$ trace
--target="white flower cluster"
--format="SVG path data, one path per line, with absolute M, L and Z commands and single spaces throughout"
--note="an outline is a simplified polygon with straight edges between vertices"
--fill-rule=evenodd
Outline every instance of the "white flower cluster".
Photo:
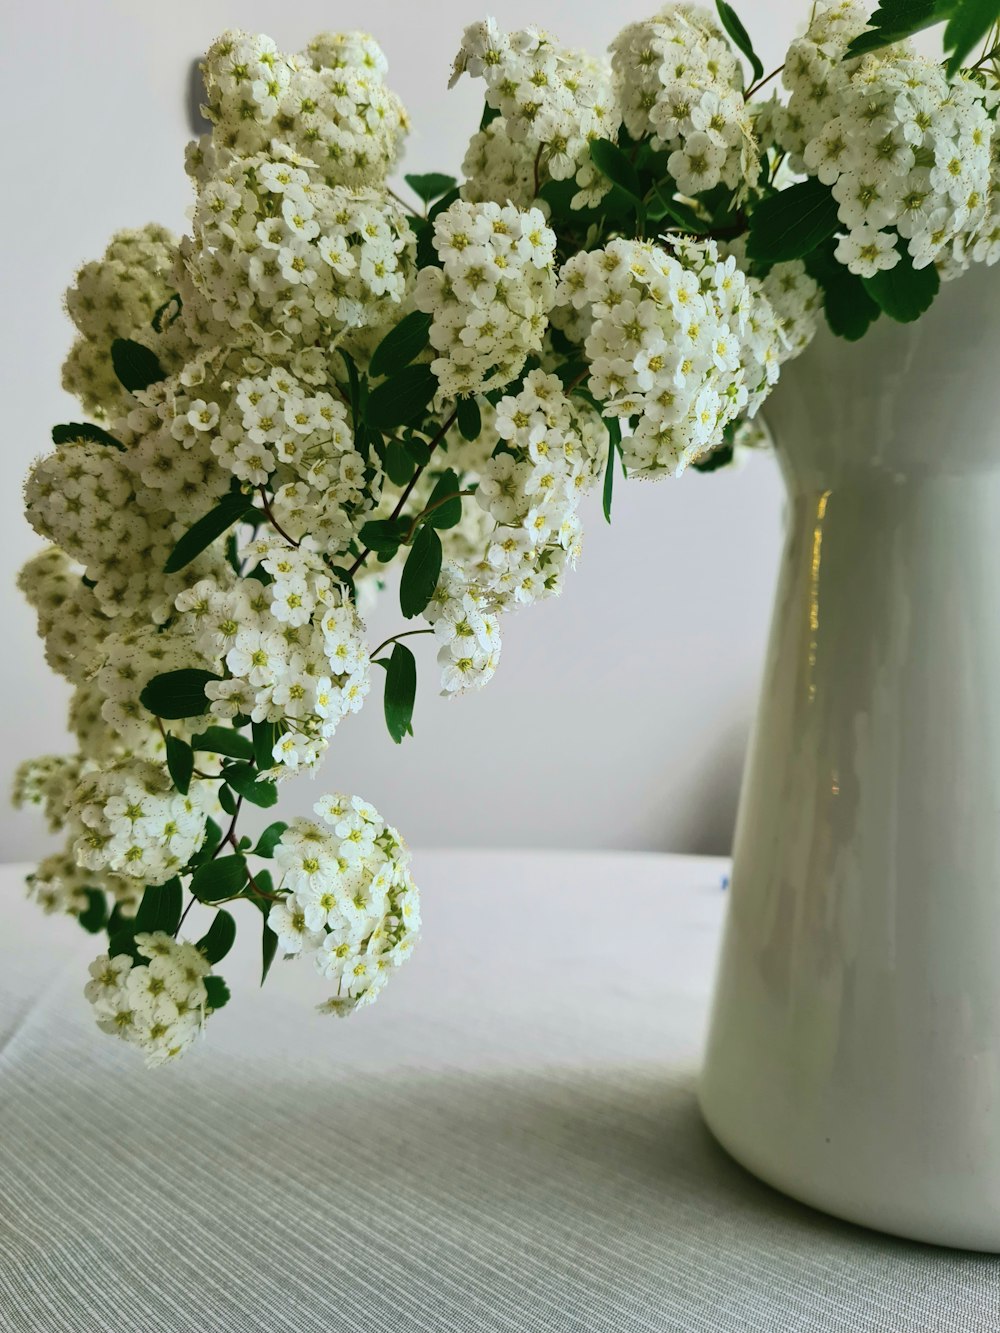
M 45 755 L 24 761 L 17 767 L 13 787 L 13 802 L 16 808 L 33 805 L 43 808 L 50 832 L 58 832 L 63 828 L 69 795 L 79 782 L 81 761 L 75 756 Z
M 211 783 L 193 781 L 186 796 L 176 790 L 162 766 L 147 760 L 123 760 L 84 775 L 72 798 L 71 811 L 80 826 L 75 845 L 77 865 L 96 872 L 109 871 L 148 885 L 160 885 L 175 876 L 204 842 L 206 817 L 212 797 Z
M 174 514 L 164 508 L 143 506 L 137 497 L 131 458 L 109 445 L 80 439 L 60 445 L 35 465 L 24 488 L 26 515 L 34 530 L 80 564 L 92 588 L 97 607 L 102 615 L 116 620 L 135 615 L 144 623 L 162 624 L 170 617 L 174 596 L 192 577 L 191 570 L 179 575 L 164 575 L 163 566 L 184 524 L 176 531 Z M 216 550 L 202 554 L 193 578 L 224 565 L 223 552 Z
M 202 143 L 189 159 L 190 169 L 199 178 L 230 154 L 247 157 L 266 150 L 275 138 L 315 163 L 327 184 L 361 187 L 381 184 L 399 156 L 408 121 L 400 100 L 383 84 L 387 63 L 379 45 L 368 35 L 356 32 L 319 34 L 301 55 L 285 55 L 269 37 L 229 30 L 212 45 L 202 66 L 207 98 L 204 112 L 214 125 L 210 143 Z
M 274 776 L 317 763 L 342 717 L 360 709 L 369 688 L 369 660 L 362 622 L 317 553 L 306 544 L 295 550 L 279 539 L 261 535 L 240 552 L 246 563 L 262 572 L 269 582 L 249 578 L 231 579 L 226 587 L 214 580 L 201 581 L 177 597 L 182 629 L 189 633 L 202 657 L 226 677 L 206 685 L 207 707 L 220 722 L 239 716 L 276 724 L 278 734 L 273 746 Z
M 616 93 L 626 128 L 634 140 L 650 137 L 654 148 L 668 152 L 667 170 L 681 192 L 691 196 L 724 185 L 740 198 L 757 179 L 759 152 L 743 92 L 743 77 L 740 63 L 714 18 L 700 6 L 685 4 L 667 6 L 652 19 L 627 25 L 611 44 Z
M 865 26 L 865 12 L 855 4 L 845 3 L 818 12 L 807 36 L 792 44 L 782 78 L 791 94 L 787 108 L 776 117 L 779 138 L 806 170 L 832 189 L 845 232 L 835 256 L 854 273 L 867 278 L 900 262 L 899 233 L 917 270 L 948 256 L 973 259 L 984 224 L 996 225 L 989 207 L 995 184 L 991 179 L 993 119 L 979 83 L 961 76 L 950 82 L 941 66 L 911 53 L 905 44 L 843 62 L 845 44 Z M 979 252 L 995 261 L 1000 252 L 987 243 Z
M 477 583 L 502 608 L 516 604 L 525 605 L 558 590 L 566 563 L 574 564 L 582 535 L 577 511 L 579 502 L 601 473 L 606 455 L 607 431 L 595 412 L 585 403 L 568 398 L 558 377 L 538 369 L 529 372 L 517 394 L 503 397 L 496 408 L 495 429 L 503 444 L 486 465 L 476 492 L 477 503 L 497 525 L 476 572 Z
M 129 954 L 101 955 L 89 966 L 91 979 L 83 992 L 92 1005 L 99 1028 L 137 1047 L 145 1053 L 147 1067 L 154 1067 L 183 1054 L 203 1028 L 206 1017 L 211 1012 L 205 980 L 211 973 L 210 966 L 195 944 L 176 940 L 160 931 L 135 935 L 136 952 L 148 962 L 138 963 Z
M 269 151 L 235 161 L 205 179 L 200 186 L 193 221 L 193 237 L 182 242 L 183 278 L 179 285 L 185 323 L 194 335 L 205 324 L 222 340 L 234 338 L 265 355 L 282 355 L 293 347 L 335 343 L 346 331 L 385 323 L 402 303 L 413 267 L 415 240 L 402 208 L 384 193 L 316 182 L 311 176 L 309 161 L 277 142 Z
M 273 803 L 275 780 L 317 764 L 343 717 L 361 707 L 370 687 L 370 654 L 360 616 L 391 560 L 403 565 L 400 610 L 432 632 L 445 695 L 482 687 L 498 668 L 503 614 L 558 593 L 581 548 L 580 501 L 604 472 L 612 439 L 631 478 L 677 474 L 717 449 L 723 462 L 748 435 L 784 361 L 804 349 L 833 290 L 828 247 L 801 262 L 767 264 L 766 201 L 798 172 L 818 177 L 799 197 L 830 189 L 839 209 L 837 259 L 864 277 L 908 259 L 949 276 L 971 262 L 1000 260 L 1000 155 L 995 68 L 953 80 L 902 44 L 846 61 L 845 46 L 868 25 L 856 2 L 819 3 L 806 36 L 792 46 L 784 71 L 791 102 L 748 106 L 738 54 L 704 9 L 677 3 L 619 33 L 609 65 L 563 47 L 534 27 L 506 34 L 490 19 L 467 28 L 454 70 L 484 80 L 487 109 L 465 157 L 465 183 L 423 216 L 410 215 L 386 185 L 405 138 L 406 113 L 384 84 L 385 57 L 363 33 L 321 34 L 301 54 L 283 54 L 269 38 L 229 31 L 212 46 L 204 67 L 210 133 L 187 156 L 196 195 L 189 236 L 178 242 L 156 226 L 116 235 L 102 259 L 81 268 L 66 304 L 78 332 L 64 374 L 93 422 L 58 427 L 25 486 L 27 518 L 49 546 L 26 564 L 18 582 L 36 612 L 48 663 L 70 683 L 74 755 L 39 759 L 19 769 L 15 800 L 38 807 L 65 842 L 29 879 L 34 899 L 122 942 L 146 892 L 195 873 L 226 845 L 239 895 L 263 905 L 286 954 L 310 953 L 334 992 L 323 1008 L 341 1014 L 371 1002 L 417 938 L 420 905 L 401 838 L 362 800 L 333 795 L 251 855 L 275 855 L 277 886 L 240 865 L 239 801 Z M 97 960 L 88 991 L 102 1026 L 143 1049 L 153 1064 L 181 1053 L 227 993 L 196 946 L 141 932 L 128 951 Z M 408 729 L 412 660 L 400 652 L 386 676 L 386 717 L 395 740 Z M 771 253 L 806 253 L 814 234 L 792 225 Z M 652 240 L 645 228 L 669 215 L 669 230 Z
M 442 266 L 421 269 L 414 294 L 418 308 L 432 316 L 431 343 L 438 355 L 431 365 L 443 393 L 449 397 L 479 393 L 508 383 L 521 371 L 529 354 L 540 350 L 555 292 L 554 256 L 556 239 L 539 209 L 522 210 L 490 202 L 473 204 L 458 199 L 434 219 L 434 246 Z
M 102 259 L 85 264 L 77 274 L 75 284 L 66 292 L 66 308 L 79 333 L 63 366 L 63 389 L 80 399 L 86 410 L 99 420 L 108 420 L 126 408 L 127 397 L 113 372 L 110 354 L 112 339 L 134 337 L 139 330 L 147 331 L 158 310 L 168 301 L 174 289 L 171 275 L 176 256 L 176 243 L 168 231 L 153 224 L 140 229 L 115 233 Z
M 622 442 L 623 459 L 630 475 L 647 477 L 678 473 L 718 444 L 723 429 L 745 411 L 754 411 L 776 377 L 783 351 L 777 318 L 766 308 L 762 290 L 750 286 L 732 256 L 723 261 L 714 242 L 675 241 L 673 255 L 656 243 L 616 239 L 600 250 L 577 253 L 562 269 L 557 301 L 588 313 L 592 321 L 585 343 L 591 392 L 621 417 L 639 418 L 631 435 Z
M 70 850 L 61 851 L 44 858 L 27 877 L 28 896 L 47 914 L 66 913 L 79 916 L 91 909 L 93 895 L 98 896 L 106 907 L 108 893 L 119 911 L 131 916 L 136 912 L 143 887 L 134 879 L 105 871 L 96 873 L 78 865 L 71 845 Z
M 496 117 L 472 137 L 462 164 L 464 179 L 460 189 L 461 198 L 472 203 L 493 202 L 510 203 L 522 209 L 530 207 L 536 195 L 534 160 L 529 145 L 511 139 L 506 130 L 506 124 L 502 117 Z
M 444 535 L 446 557 L 435 593 L 424 613 L 436 636 L 443 694 L 449 695 L 482 688 L 492 677 L 501 657 L 500 614 L 561 593 L 565 573 L 576 566 L 583 540 L 577 505 L 602 472 L 607 450 L 607 427 L 585 401 L 568 397 L 559 378 L 538 368 L 528 371 L 518 391 L 500 398 L 495 410 L 486 410 L 476 459 L 469 450 L 467 481 L 475 483 L 476 505 L 469 508 L 461 526 Z
M 573 200 L 574 208 L 599 203 L 611 186 L 590 162 L 589 143 L 594 138 L 615 138 L 620 118 L 607 65 L 583 53 L 558 46 L 548 34 L 531 27 L 506 35 L 491 18 L 466 27 L 453 71 L 452 85 L 466 72 L 485 81 L 487 105 L 499 113 L 503 123 L 495 122 L 494 134 L 485 141 L 477 135 L 469 149 L 473 158 L 486 148 L 484 164 L 489 172 L 488 183 L 479 186 L 483 197 L 503 202 L 512 197 L 504 192 L 503 181 L 510 164 L 509 154 L 486 147 L 499 134 L 518 146 L 531 164 L 531 200 L 546 180 L 574 180 L 578 188 Z
M 282 531 L 297 542 L 309 535 L 332 561 L 343 556 L 378 501 L 383 478 L 376 459 L 370 464 L 357 450 L 345 404 L 327 388 L 326 357 L 311 347 L 297 356 L 298 377 L 283 366 L 270 366 L 247 357 L 243 366 L 258 372 L 201 386 L 199 398 L 173 396 L 169 432 L 187 448 L 204 449 L 241 483 L 257 488 L 267 485 L 273 490 L 269 508 Z M 320 364 L 314 365 L 309 353 L 316 353 Z
M 336 985 L 336 992 L 320 1006 L 322 1011 L 344 1015 L 375 1000 L 388 980 L 389 970 L 407 960 L 420 928 L 420 899 L 409 870 L 409 853 L 396 830 L 387 825 L 375 809 L 361 798 L 333 794 L 320 799 L 314 808 L 322 823 L 298 817 L 284 832 L 274 855 L 284 896 L 271 907 L 267 920 L 286 956 L 310 952 L 321 975 Z

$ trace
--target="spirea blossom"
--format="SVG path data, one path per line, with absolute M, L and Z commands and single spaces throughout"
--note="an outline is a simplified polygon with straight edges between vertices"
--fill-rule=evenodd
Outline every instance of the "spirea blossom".
M 148 1067 L 153 1067 L 183 1055 L 201 1031 L 211 1010 L 205 981 L 212 969 L 195 944 L 177 940 L 162 931 L 136 933 L 135 941 L 138 963 L 130 954 L 100 955 L 89 967 L 91 978 L 84 990 L 100 1029 L 141 1049 Z
M 467 26 L 455 63 L 452 84 L 465 72 L 486 82 L 486 103 L 502 117 L 486 144 L 499 134 L 521 147 L 532 164 L 529 202 L 546 180 L 574 180 L 578 188 L 573 200 L 574 208 L 601 202 L 611 184 L 595 169 L 588 152 L 591 139 L 615 137 L 619 118 L 608 65 L 581 52 L 561 47 L 549 35 L 532 26 L 506 35 L 492 18 Z M 489 151 L 486 160 L 491 175 L 503 176 L 502 151 Z M 486 196 L 502 203 L 515 196 L 492 192 Z M 483 148 L 482 138 L 469 149 L 473 155 Z M 499 182 L 491 181 L 490 190 Z
M 333 794 L 319 799 L 314 808 L 320 822 L 298 818 L 284 832 L 274 857 L 282 888 L 289 892 L 270 908 L 268 923 L 285 955 L 310 954 L 319 973 L 336 989 L 320 1007 L 322 1011 L 344 1015 L 375 1000 L 387 981 L 390 971 L 408 958 L 420 929 L 420 895 L 409 873 L 409 853 L 396 830 L 387 825 L 375 809 L 361 798 Z
M 309 548 L 292 549 L 280 540 L 262 537 L 250 542 L 242 553 L 247 563 L 267 576 L 267 582 L 256 579 L 233 580 L 227 589 L 212 581 L 199 582 L 176 599 L 181 625 L 221 678 L 206 684 L 206 710 L 221 723 L 245 715 L 255 723 L 273 722 L 278 733 L 272 747 L 273 775 L 315 765 L 343 717 L 360 709 L 369 687 L 369 663 L 363 624 L 317 554 Z
M 415 240 L 402 209 L 388 196 L 375 191 L 314 182 L 306 159 L 278 144 L 271 151 L 235 161 L 201 181 L 193 221 L 193 237 L 182 244 L 183 269 L 180 287 L 185 322 L 194 328 L 201 322 L 265 355 L 284 352 L 294 345 L 329 343 L 350 330 L 384 323 L 403 302 L 413 265 Z
M 806 36 L 792 45 L 782 78 L 791 95 L 786 109 L 777 116 L 778 137 L 802 167 L 832 189 L 843 231 L 835 256 L 852 272 L 867 278 L 896 266 L 905 247 L 916 269 L 930 265 L 949 252 L 961 236 L 978 234 L 990 210 L 993 122 L 979 84 L 962 76 L 950 82 L 941 66 L 914 54 L 903 44 L 844 62 L 845 45 L 865 25 L 864 11 L 849 3 L 819 10 Z
M 229 30 L 211 46 L 202 67 L 207 99 L 204 111 L 213 124 L 212 133 L 189 156 L 189 168 L 198 179 L 205 179 L 215 165 L 231 157 L 248 157 L 267 149 L 275 139 L 308 160 L 313 177 L 328 184 L 356 188 L 381 184 L 399 156 L 408 123 L 402 103 L 384 84 L 387 62 L 378 44 L 363 32 L 321 33 L 310 41 L 303 55 L 285 55 L 269 37 Z
M 134 337 L 139 331 L 147 332 L 158 311 L 169 301 L 174 289 L 172 273 L 177 253 L 176 241 L 166 229 L 151 224 L 143 229 L 120 231 L 113 236 L 102 259 L 84 264 L 66 295 L 66 308 L 79 333 L 63 367 L 63 389 L 79 398 L 86 409 L 99 420 L 108 420 L 124 408 L 127 397 L 113 370 L 110 352 L 113 339 Z
M 627 25 L 611 44 L 616 93 L 628 133 L 635 141 L 649 136 L 654 147 L 668 153 L 667 170 L 681 192 L 693 196 L 722 184 L 741 197 L 755 180 L 758 167 L 758 149 L 743 92 L 743 77 L 740 63 L 713 16 L 698 5 L 668 5 L 652 19 Z
M 554 258 L 556 239 L 539 209 L 522 210 L 489 202 L 474 205 L 458 199 L 434 220 L 434 246 L 442 266 L 421 269 L 415 293 L 418 308 L 433 317 L 429 340 L 438 354 L 431 365 L 443 393 L 449 397 L 481 392 L 509 383 L 521 370 L 529 354 L 540 349 L 555 291 Z
M 761 389 L 775 380 L 780 357 L 775 320 L 751 320 L 755 303 L 766 299 L 749 287 L 733 257 L 721 261 L 715 242 L 676 241 L 672 253 L 653 243 L 617 239 L 600 250 L 576 254 L 561 270 L 558 302 L 587 310 L 593 320 L 585 341 L 591 392 L 620 416 L 639 417 L 633 433 L 622 444 L 623 458 L 630 475 L 678 474 L 693 461 L 716 446 L 726 425 L 759 402 Z
M 211 798 L 210 784 L 194 781 L 187 795 L 177 792 L 163 767 L 148 760 L 123 760 L 85 774 L 71 799 L 70 814 L 81 828 L 74 844 L 78 865 L 96 871 L 109 871 L 138 880 L 147 885 L 159 885 L 174 877 L 201 845 L 205 836 L 205 820 Z

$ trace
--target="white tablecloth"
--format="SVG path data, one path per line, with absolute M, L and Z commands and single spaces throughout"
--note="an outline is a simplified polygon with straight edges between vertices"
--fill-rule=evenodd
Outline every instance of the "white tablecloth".
M 414 857 L 424 902 L 424 939 L 377 1005 L 345 1022 L 313 1013 L 323 984 L 303 962 L 276 963 L 264 991 L 257 989 L 257 914 L 246 906 L 247 932 L 222 967 L 234 1001 L 210 1021 L 208 1038 L 178 1064 L 148 1073 L 136 1053 L 94 1029 L 80 987 L 98 942 L 22 900 L 18 870 L 0 871 L 7 929 L 0 954 L 0 1328 L 17 1333 L 229 1333 L 393 1333 L 488 1330 L 716 1333 L 850 1330 L 859 1333 L 975 1333 L 1000 1329 L 1000 1260 L 908 1244 L 841 1224 L 785 1199 L 749 1177 L 716 1147 L 697 1115 L 694 1086 L 725 897 L 721 861 L 648 855 L 449 852 Z

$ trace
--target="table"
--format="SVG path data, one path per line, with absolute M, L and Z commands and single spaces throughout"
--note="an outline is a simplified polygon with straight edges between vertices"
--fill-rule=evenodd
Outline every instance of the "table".
M 1000 1259 L 908 1244 L 840 1223 L 783 1198 L 742 1171 L 714 1143 L 698 1118 L 695 1083 L 725 897 L 725 863 L 715 859 L 635 854 L 449 851 L 414 855 L 414 871 L 423 893 L 424 939 L 374 1007 L 344 1022 L 314 1013 L 324 985 L 301 960 L 276 964 L 263 991 L 256 986 L 257 948 L 244 938 L 221 967 L 235 1000 L 210 1021 L 207 1038 L 175 1066 L 146 1072 L 137 1053 L 94 1029 L 80 989 L 99 942 L 22 900 L 17 867 L 0 870 L 8 926 L 0 952 L 0 1328 L 11 1333 L 286 1333 L 471 1333 L 477 1331 L 597 1333 L 849 1330 L 853 1333 L 979 1333 L 1000 1328 Z

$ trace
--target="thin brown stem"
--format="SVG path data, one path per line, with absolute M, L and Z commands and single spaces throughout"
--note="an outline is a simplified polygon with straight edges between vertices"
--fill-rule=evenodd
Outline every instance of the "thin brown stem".
M 457 406 L 433 436 L 428 446 L 428 460 L 417 467 L 413 475 L 401 494 L 390 516 L 390 521 L 397 519 L 426 467 L 430 456 L 441 442 L 457 418 Z M 349 578 L 353 578 L 371 553 L 371 547 L 365 547 L 347 572 Z
M 782 72 L 784 68 L 783 64 L 745 91 L 744 97 L 745 101 L 749 101 L 752 96 L 768 83 Z
M 192 894 L 188 903 L 184 909 L 174 932 L 174 937 L 176 938 L 191 908 L 196 900 L 195 896 Z
M 229 827 L 216 848 L 213 852 L 211 859 L 215 859 L 219 854 L 222 848 L 226 843 L 233 842 L 235 830 L 243 802 L 243 797 L 239 796 L 237 800 L 235 809 L 233 813 Z
M 264 513 L 269 523 L 288 544 L 295 549 L 299 549 L 300 543 L 291 537 L 281 526 L 276 519 L 271 508 L 265 489 L 262 484 L 258 489 L 260 494 Z
M 419 523 L 430 514 L 455 498 L 469 497 L 475 493 L 473 489 L 465 489 L 445 495 L 423 509 L 414 519 L 404 539 L 403 544 L 409 544 L 413 537 Z
M 380 652 L 390 644 L 397 642 L 404 638 L 418 635 L 433 634 L 434 630 L 428 628 L 403 632 L 389 637 L 377 646 L 370 654 L 370 660 L 374 660 Z
M 283 895 L 277 893 L 273 893 L 262 889 L 258 886 L 248 867 L 247 872 L 248 884 L 255 894 L 260 897 L 272 901 L 280 901 Z M 229 843 L 238 854 L 243 855 L 242 850 L 234 837 L 230 835 L 223 841 Z

